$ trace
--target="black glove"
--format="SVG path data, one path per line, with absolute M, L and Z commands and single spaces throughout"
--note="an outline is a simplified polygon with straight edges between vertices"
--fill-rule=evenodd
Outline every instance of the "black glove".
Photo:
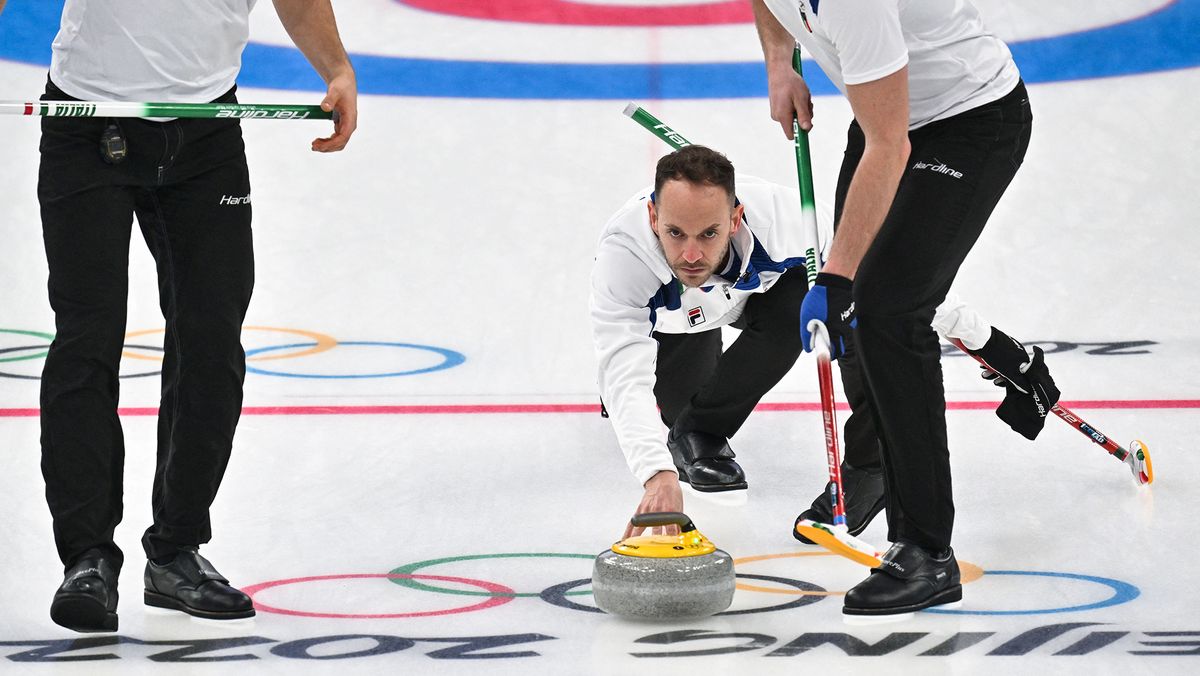
M 1061 396 L 1044 362 L 1044 352 L 1035 345 L 1031 359 L 1021 343 L 993 327 L 991 337 L 983 347 L 970 353 L 985 361 L 983 377 L 1006 389 L 1005 398 L 996 411 L 997 416 L 1016 432 L 1033 441 L 1044 427 L 1045 418 Z

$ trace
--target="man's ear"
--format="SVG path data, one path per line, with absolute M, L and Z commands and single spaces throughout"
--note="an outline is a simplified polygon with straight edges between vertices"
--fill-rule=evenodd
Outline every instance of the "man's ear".
M 737 232 L 743 222 L 744 212 L 744 206 L 739 202 L 734 207 L 731 214 L 732 222 L 730 232 L 731 235 Z
M 658 234 L 658 216 L 655 204 L 653 200 L 649 200 L 647 203 L 650 225 L 651 229 L 657 237 Z

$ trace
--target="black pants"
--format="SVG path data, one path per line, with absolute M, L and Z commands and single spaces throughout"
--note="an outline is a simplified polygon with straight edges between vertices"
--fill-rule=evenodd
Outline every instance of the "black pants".
M 148 557 L 166 556 L 181 546 L 202 544 L 210 539 L 209 509 L 226 468 L 241 407 L 245 362 L 239 334 L 253 286 L 250 186 L 239 122 L 228 120 L 179 120 L 161 123 L 132 119 L 43 118 L 38 192 L 49 272 L 49 299 L 55 314 L 56 334 L 45 363 L 41 386 L 42 468 L 59 556 L 67 565 L 95 546 L 122 560 L 112 536 L 122 516 L 123 435 L 117 413 L 119 365 L 125 341 L 130 236 L 134 213 L 157 266 L 160 303 L 166 322 L 156 469 L 152 495 L 153 523 L 142 538 Z M 99 143 L 106 125 L 117 124 L 128 145 L 128 158 L 113 166 L 102 160 Z M 49 83 L 43 100 L 65 100 L 71 98 Z M 233 90 L 220 101 L 235 101 Z
M 1032 118 L 1025 86 L 1021 84 L 1000 100 L 910 132 L 911 155 L 889 212 L 876 239 L 861 263 L 853 284 L 858 321 L 855 333 L 861 368 L 842 359 L 843 378 L 862 377 L 880 438 L 887 481 L 889 541 L 904 540 L 937 551 L 950 545 L 954 513 L 939 342 L 931 324 L 937 306 L 943 302 L 960 267 L 1023 160 L 1029 142 Z M 836 194 L 835 221 L 839 219 L 849 186 L 864 149 L 864 134 L 856 122 L 851 124 Z
M 808 286 L 804 270 L 799 267 L 782 275 L 770 289 L 749 299 L 741 316 L 733 325 L 743 331 L 723 355 L 721 331 L 713 330 L 690 334 L 653 334 L 659 343 L 655 392 L 664 423 L 684 431 L 697 430 L 729 438 L 735 434 L 764 395 L 786 375 L 803 351 L 799 331 L 799 310 Z M 844 455 L 847 462 L 856 467 L 879 466 L 879 451 L 871 415 L 866 409 L 866 393 L 860 376 L 847 380 L 843 371 L 845 392 L 852 410 L 844 429 Z

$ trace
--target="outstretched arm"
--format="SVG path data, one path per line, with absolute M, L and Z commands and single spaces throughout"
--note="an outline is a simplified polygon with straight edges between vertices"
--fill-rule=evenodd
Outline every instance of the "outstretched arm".
M 327 84 L 327 94 L 321 104 L 322 108 L 336 113 L 333 136 L 313 140 L 312 149 L 319 152 L 335 152 L 344 148 L 357 127 L 357 89 L 355 73 L 340 39 L 330 0 L 274 0 L 276 12 L 292 40 Z

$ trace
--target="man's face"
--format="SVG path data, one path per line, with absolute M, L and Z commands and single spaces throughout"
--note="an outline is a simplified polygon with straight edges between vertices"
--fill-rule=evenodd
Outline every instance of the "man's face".
M 743 210 L 742 206 L 731 207 L 732 197 L 721 187 L 703 184 L 694 184 L 684 180 L 668 180 L 657 193 L 655 201 L 648 205 L 651 226 L 662 246 L 668 262 L 676 277 L 687 287 L 697 287 L 706 282 L 724 261 L 731 237 L 739 227 Z

